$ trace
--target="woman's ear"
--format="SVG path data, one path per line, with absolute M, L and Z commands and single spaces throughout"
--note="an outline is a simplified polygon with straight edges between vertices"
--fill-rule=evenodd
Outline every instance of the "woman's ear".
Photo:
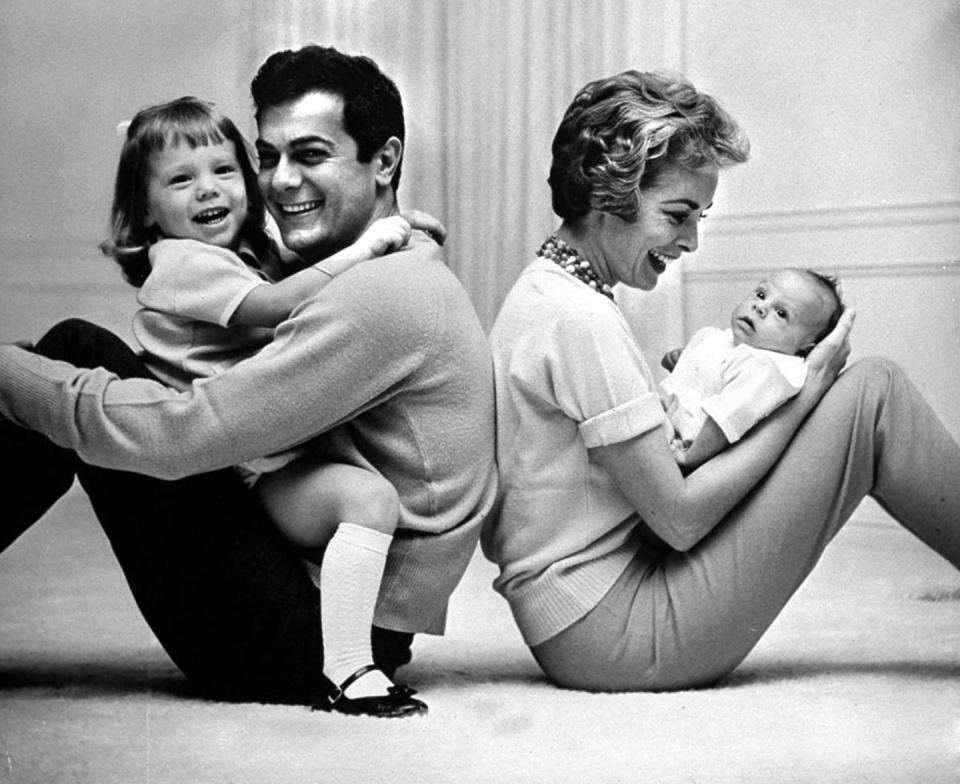
M 374 161 L 376 165 L 376 179 L 379 186 L 389 187 L 402 158 L 403 150 L 403 144 L 397 137 L 391 136 L 374 155 Z

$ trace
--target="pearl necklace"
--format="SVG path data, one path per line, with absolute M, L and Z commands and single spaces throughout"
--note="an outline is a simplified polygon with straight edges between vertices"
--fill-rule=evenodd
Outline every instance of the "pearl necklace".
M 537 251 L 537 256 L 551 260 L 567 272 L 587 285 L 595 291 L 614 301 L 614 297 L 610 286 L 602 281 L 598 275 L 593 269 L 589 261 L 582 257 L 577 251 L 555 235 L 551 235 L 543 243 Z

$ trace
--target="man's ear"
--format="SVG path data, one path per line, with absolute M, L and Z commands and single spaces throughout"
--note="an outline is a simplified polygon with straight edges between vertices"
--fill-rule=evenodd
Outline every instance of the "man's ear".
M 374 162 L 376 166 L 376 176 L 377 184 L 383 187 L 389 187 L 395 173 L 401 162 L 403 151 L 403 144 L 397 137 L 391 136 L 374 155 Z

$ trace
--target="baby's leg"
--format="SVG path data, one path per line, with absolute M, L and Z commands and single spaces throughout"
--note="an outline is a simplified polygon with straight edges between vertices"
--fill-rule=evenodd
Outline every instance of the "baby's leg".
M 261 498 L 280 529 L 305 551 L 305 567 L 320 592 L 324 652 L 323 673 L 337 687 L 372 664 L 371 633 L 374 612 L 389 547 L 399 519 L 399 501 L 394 487 L 375 472 L 344 464 L 322 464 L 298 461 L 280 472 L 266 476 L 258 483 Z M 346 699 L 334 704 L 334 709 L 351 711 L 362 698 L 374 697 L 377 703 L 358 712 L 388 715 L 419 712 L 419 701 L 387 696 L 393 682 L 379 669 L 373 669 L 354 678 L 344 690 Z

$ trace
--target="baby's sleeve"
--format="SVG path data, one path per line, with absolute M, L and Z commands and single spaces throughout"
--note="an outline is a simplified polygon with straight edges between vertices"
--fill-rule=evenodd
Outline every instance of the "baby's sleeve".
M 802 386 L 792 384 L 774 362 L 764 356 L 740 355 L 733 360 L 723 374 L 724 384 L 720 392 L 705 399 L 702 405 L 703 410 L 715 421 L 730 443 L 735 443 L 758 422 L 767 416 L 787 400 L 797 394 Z

